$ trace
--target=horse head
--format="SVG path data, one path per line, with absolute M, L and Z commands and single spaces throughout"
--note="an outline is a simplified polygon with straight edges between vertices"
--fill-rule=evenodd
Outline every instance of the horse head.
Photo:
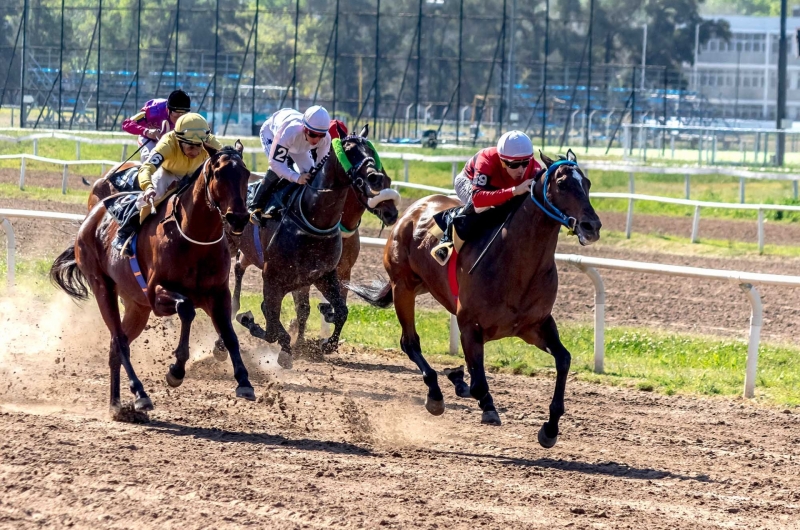
M 345 155 L 352 166 L 348 176 L 359 201 L 364 207 L 379 218 L 384 224 L 391 226 L 398 220 L 398 206 L 400 199 L 399 193 L 391 187 L 391 179 L 383 169 L 376 169 L 375 154 L 367 141 L 369 128 L 366 124 L 358 135 L 346 136 L 342 134 L 342 145 Z
M 231 227 L 233 234 L 239 235 L 243 232 L 249 221 L 249 213 L 246 206 L 246 200 L 247 186 L 250 174 L 241 156 L 244 148 L 243 144 L 237 140 L 234 147 L 227 146 L 218 151 L 206 145 L 206 149 L 210 156 L 207 169 L 205 173 L 207 197 L 212 206 L 218 209 L 220 213 Z
M 575 155 L 570 148 L 565 157 L 560 157 L 559 161 L 554 161 L 540 151 L 540 156 L 547 169 L 538 179 L 537 184 L 541 183 L 541 190 L 544 195 L 543 210 L 552 217 L 560 215 L 564 219 L 562 223 L 567 225 L 577 236 L 581 245 L 589 245 L 600 239 L 601 222 L 590 202 L 589 195 L 591 183 L 579 166 Z M 533 197 L 537 199 L 534 192 Z

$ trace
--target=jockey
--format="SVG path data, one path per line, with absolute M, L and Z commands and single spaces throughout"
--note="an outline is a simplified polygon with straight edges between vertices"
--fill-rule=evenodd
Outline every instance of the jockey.
M 148 159 L 150 152 L 163 134 L 173 129 L 176 122 L 180 116 L 190 111 L 190 97 L 182 90 L 174 90 L 167 99 L 153 99 L 146 102 L 139 113 L 123 121 L 122 130 L 130 134 L 137 135 L 140 148 L 140 159 L 143 163 Z
M 271 116 L 261 127 L 260 136 L 263 148 L 268 157 L 269 167 L 262 184 L 256 193 L 251 208 L 254 222 L 259 222 L 264 218 L 270 218 L 275 212 L 271 209 L 261 214 L 262 209 L 267 205 L 270 194 L 277 190 L 276 184 L 280 181 L 306 184 L 312 180 L 311 170 L 329 153 L 331 145 L 331 137 L 328 131 L 331 121 L 327 110 L 320 106 L 312 106 L 302 114 L 296 110 L 288 108 L 280 110 Z M 312 150 L 316 150 L 316 156 L 312 156 Z M 297 165 L 298 173 L 292 166 Z
M 209 157 L 205 145 L 219 151 L 223 147 L 211 132 L 207 122 L 201 115 L 194 113 L 187 113 L 177 119 L 174 130 L 161 137 L 157 144 L 151 151 L 149 157 L 139 169 L 138 176 L 139 184 L 144 193 L 136 199 L 136 207 L 142 214 L 132 216 L 118 229 L 117 236 L 111 245 L 124 255 L 132 256 L 132 251 L 127 242 L 139 227 L 142 220 L 150 214 L 150 201 L 157 205 L 166 198 L 174 185 L 183 177 L 193 175 Z
M 461 173 L 455 178 L 454 187 L 459 198 L 466 206 L 465 213 L 473 206 L 476 213 L 483 212 L 489 208 L 501 205 L 513 197 L 530 192 L 535 176 L 541 167 L 533 157 L 533 146 L 529 137 L 523 131 L 509 131 L 501 136 L 496 147 L 482 149 L 468 161 Z

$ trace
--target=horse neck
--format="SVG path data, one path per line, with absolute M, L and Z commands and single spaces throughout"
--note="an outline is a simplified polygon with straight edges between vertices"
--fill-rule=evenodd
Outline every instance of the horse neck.
M 177 207 L 180 211 L 180 219 L 182 230 L 194 239 L 202 241 L 218 235 L 222 227 L 222 223 L 219 213 L 210 206 L 207 200 L 206 179 L 201 168 L 200 173 L 194 181 L 192 188 L 183 193 L 179 198 Z
M 332 151 L 328 160 L 323 167 L 316 175 L 310 186 L 306 188 L 303 194 L 301 205 L 304 215 L 316 228 L 321 229 L 331 228 L 339 223 L 342 217 L 346 198 L 350 187 L 346 182 L 347 178 L 334 153 Z
M 366 209 L 362 203 L 358 199 L 355 191 L 350 187 L 346 197 L 341 220 L 341 224 L 348 230 L 354 230 L 359 224 Z
M 541 268 L 550 266 L 554 262 L 559 232 L 562 225 L 549 217 L 527 196 L 509 223 L 506 239 L 508 244 L 504 245 L 505 249 L 514 254 L 520 265 L 532 275 L 537 273 Z M 538 201 L 541 194 L 541 180 L 536 183 L 535 191 Z

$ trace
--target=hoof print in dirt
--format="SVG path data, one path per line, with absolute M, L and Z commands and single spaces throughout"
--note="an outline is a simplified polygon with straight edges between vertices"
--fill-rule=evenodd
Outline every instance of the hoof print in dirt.
M 110 411 L 112 420 L 120 422 L 138 424 L 145 424 L 150 422 L 149 414 L 143 411 L 137 411 L 132 403 L 128 403 L 118 408 L 111 407 Z

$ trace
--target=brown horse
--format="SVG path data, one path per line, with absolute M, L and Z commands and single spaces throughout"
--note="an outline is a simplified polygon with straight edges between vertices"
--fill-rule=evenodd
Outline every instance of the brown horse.
M 230 254 L 224 232 L 224 222 L 230 224 L 234 232 L 241 233 L 250 218 L 245 203 L 246 186 L 250 174 L 241 158 L 242 144 L 237 141 L 236 148 L 227 147 L 219 151 L 206 147 L 210 157 L 196 172 L 184 190 L 173 196 L 144 221 L 138 235 L 137 257 L 145 287 L 140 286 L 129 262 L 110 247 L 118 227 L 102 202 L 93 208 L 81 225 L 75 242 L 55 260 L 49 275 L 54 283 L 76 300 L 88 299 L 88 286 L 92 290 L 105 323 L 112 335 L 109 355 L 110 377 L 110 405 L 113 412 L 120 409 L 120 366 L 125 367 L 135 399 L 134 406 L 137 411 L 153 410 L 153 406 L 131 364 L 129 344 L 142 333 L 151 312 L 160 317 L 178 314 L 181 321 L 180 343 L 174 353 L 178 362 L 170 367 L 165 379 L 174 388 L 182 384 L 189 355 L 188 339 L 196 308 L 203 309 L 210 317 L 230 354 L 238 386 L 236 392 L 237 397 L 253 400 L 255 396 L 240 354 L 238 340 L 232 328 L 229 284 Z M 120 319 L 118 297 L 124 301 L 125 317 Z
M 337 272 L 342 250 L 342 240 L 339 225 L 350 188 L 356 188 L 359 194 L 370 199 L 378 199 L 381 193 L 377 188 L 384 182 L 384 175 L 377 169 L 374 154 L 367 143 L 368 127 L 364 127 L 360 134 L 347 136 L 343 130 L 339 132 L 344 160 L 340 160 L 333 146 L 310 183 L 294 189 L 289 203 L 280 219 L 269 219 L 259 231 L 258 241 L 267 259 L 262 267 L 263 293 L 261 308 L 266 320 L 266 330 L 257 324 L 250 312 L 237 315 L 237 320 L 249 330 L 252 335 L 271 343 L 278 342 L 285 353 L 291 355 L 291 338 L 280 321 L 281 302 L 288 293 L 314 285 L 331 304 L 330 321 L 335 325 L 332 334 L 322 345 L 323 353 L 330 353 L 336 351 L 340 334 L 347 318 L 348 310 L 340 291 L 341 287 Z
M 582 245 L 598 241 L 601 223 L 589 201 L 590 183 L 578 166 L 573 153 L 569 151 L 566 159 L 555 162 L 539 152 L 548 170 L 539 174 L 530 194 L 516 198 L 506 207 L 510 213 L 497 238 L 480 261 L 479 257 L 497 232 L 489 230 L 466 243 L 458 254 L 455 268 L 459 289 L 458 297 L 454 296 L 449 284 L 447 266 L 440 266 L 430 255 L 431 248 L 439 242 L 429 233 L 435 213 L 459 205 L 458 201 L 440 195 L 420 199 L 406 211 L 394 228 L 385 248 L 384 263 L 391 282 L 371 287 L 349 286 L 355 293 L 376 306 L 387 307 L 393 303 L 402 329 L 401 348 L 421 370 L 428 392 L 425 408 L 433 415 L 444 413 L 444 403 L 436 373 L 423 357 L 414 317 L 416 296 L 427 291 L 451 313 L 456 314 L 465 358 L 471 378 L 468 392 L 461 370 L 447 375 L 456 387 L 457 395 L 477 399 L 482 410 L 482 423 L 500 425 L 500 419 L 490 394 L 484 368 L 484 343 L 508 337 L 518 337 L 554 356 L 557 373 L 554 397 L 550 406 L 550 417 L 540 430 L 538 440 L 543 447 L 552 447 L 557 441 L 559 419 L 564 414 L 564 393 L 571 357 L 560 341 L 556 324 L 551 313 L 558 290 L 557 269 L 554 256 L 561 226 L 566 225 L 576 233 Z
M 381 170 L 382 182 L 375 185 L 371 190 L 380 192 L 377 197 L 367 197 L 361 190 L 351 187 L 347 194 L 341 219 L 339 223 L 342 240 L 342 252 L 336 269 L 340 282 L 343 284 L 350 281 L 352 269 L 360 253 L 360 234 L 359 229 L 363 215 L 367 210 L 380 219 L 383 224 L 391 226 L 397 221 L 398 213 L 399 194 L 391 188 L 391 179 Z M 240 306 L 240 297 L 243 276 L 247 268 L 252 265 L 264 269 L 264 256 L 259 253 L 255 245 L 255 230 L 246 230 L 239 240 L 237 261 L 234 267 L 235 283 L 233 294 L 233 313 L 237 312 Z M 296 345 L 303 342 L 307 321 L 310 315 L 309 286 L 305 286 L 292 292 L 296 313 L 297 336 Z M 330 303 L 320 304 L 320 311 L 330 319 L 332 309 Z M 346 301 L 347 289 L 342 285 L 340 291 L 342 298 Z

